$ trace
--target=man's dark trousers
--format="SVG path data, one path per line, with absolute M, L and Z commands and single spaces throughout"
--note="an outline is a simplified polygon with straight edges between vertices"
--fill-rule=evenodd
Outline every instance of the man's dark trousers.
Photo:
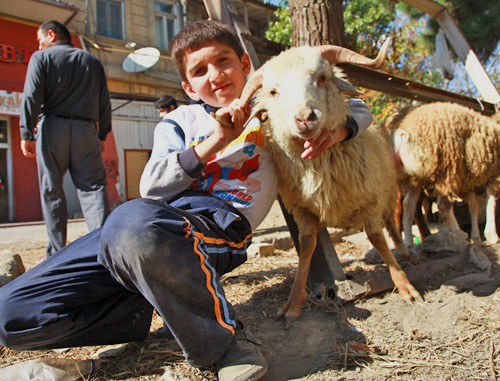
M 149 331 L 153 307 L 157 310 L 181 347 L 189 363 L 195 366 L 208 366 L 218 360 L 231 345 L 236 325 L 233 307 L 226 299 L 218 276 L 233 269 L 246 260 L 246 248 L 250 242 L 251 232 L 249 223 L 222 200 L 192 192 L 170 203 L 175 207 L 159 201 L 140 199 L 128 202 L 115 209 L 108 218 L 104 226 L 75 241 L 34 268 L 0 288 L 0 345 L 17 349 L 40 349 L 77 346 L 110 344 L 144 339 Z
M 90 232 L 102 226 L 109 212 L 109 205 L 106 190 L 106 175 L 101 152 L 101 144 L 98 138 L 95 121 L 75 119 L 54 115 L 49 115 L 42 118 L 37 135 L 37 163 L 41 198 L 42 210 L 47 227 L 49 242 L 47 252 L 48 256 L 61 249 L 66 244 L 67 230 L 67 206 L 63 188 L 63 180 L 65 172 L 69 170 L 73 182 L 76 188 L 83 214 Z

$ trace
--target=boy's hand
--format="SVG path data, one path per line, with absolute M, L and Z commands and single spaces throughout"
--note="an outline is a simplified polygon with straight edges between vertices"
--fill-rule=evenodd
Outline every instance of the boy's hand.
M 211 136 L 198 145 L 194 147 L 195 152 L 200 162 L 207 163 L 210 158 L 225 147 L 232 141 L 238 137 L 243 131 L 245 123 L 249 116 L 249 106 L 245 108 L 243 102 L 239 99 L 235 99 L 231 104 L 225 107 L 221 108 L 215 113 L 215 117 L 218 122 L 218 124 Z
M 305 140 L 304 145 L 304 149 L 305 149 L 301 155 L 302 158 L 312 159 L 320 155 L 330 148 L 332 145 L 342 141 L 347 137 L 349 133 L 349 129 L 343 125 L 341 128 L 338 128 L 332 131 L 328 130 L 324 130 L 315 138 L 311 140 Z
M 235 99 L 231 104 L 218 110 L 215 114 L 216 119 L 219 123 L 219 125 L 214 132 L 214 137 L 225 142 L 224 147 L 239 136 L 243 131 L 243 127 L 249 115 L 249 108 L 244 106 L 243 102 L 239 99 Z M 226 123 L 220 118 L 224 118 L 232 123 Z

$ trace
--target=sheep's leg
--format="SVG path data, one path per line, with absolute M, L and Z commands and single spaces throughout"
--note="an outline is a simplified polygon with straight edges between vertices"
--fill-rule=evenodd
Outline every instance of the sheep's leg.
M 478 219 L 479 211 L 478 201 L 475 192 L 471 192 L 466 196 L 466 200 L 468 207 L 469 212 L 471 219 L 471 228 L 470 239 L 472 243 L 480 243 L 481 241 Z
M 425 195 L 424 191 L 420 191 L 418 199 L 416 205 L 415 216 L 415 220 L 417 224 L 420 234 L 422 242 L 426 237 L 431 235 L 427 222 L 427 217 L 429 213 L 426 209 L 425 218 L 422 212 L 422 208 L 424 204 L 424 201 L 427 201 L 426 205 L 427 209 L 430 208 L 429 199 Z
M 422 207 L 426 222 L 435 222 L 433 221 L 432 208 L 432 199 L 430 196 L 426 196 L 424 191 L 423 196 Z M 430 236 L 430 231 L 429 234 Z
M 365 223 L 365 230 L 369 240 L 379 253 L 388 267 L 391 278 L 398 290 L 403 300 L 409 303 L 415 300 L 419 301 L 423 301 L 423 300 L 420 294 L 409 281 L 405 272 L 400 267 L 388 246 L 381 227 L 377 224 Z
M 414 219 L 416 206 L 419 194 L 420 194 L 420 187 L 415 188 L 409 187 L 408 191 L 404 198 L 403 203 L 403 222 L 404 240 L 405 246 L 409 247 L 413 245 L 413 238 L 412 227 Z
M 385 225 L 388 232 L 396 247 L 405 259 L 410 260 L 411 256 L 406 245 L 405 245 L 403 241 L 400 233 L 396 226 L 394 219 L 391 217 L 385 218 Z
M 485 228 L 484 233 L 486 239 L 490 244 L 494 244 L 499 242 L 499 238 L 496 229 L 496 218 L 495 214 L 496 210 L 496 197 L 492 194 L 490 189 L 488 187 L 487 192 L 486 217 L 486 224 Z
M 453 205 L 451 201 L 447 197 L 443 196 L 439 196 L 437 200 L 440 218 L 443 224 L 453 229 L 458 231 L 462 231 L 460 228 L 453 211 Z
M 297 319 L 300 315 L 302 306 L 306 299 L 307 283 L 312 255 L 316 247 L 316 242 L 319 225 L 319 221 L 317 217 L 310 213 L 302 209 L 299 211 L 294 211 L 293 215 L 299 231 L 299 262 L 298 267 L 288 300 L 278 312 L 278 319 L 285 319 L 289 321 Z
M 402 222 L 403 208 L 402 201 L 403 195 L 402 197 L 401 189 L 398 187 L 397 199 L 395 211 L 395 218 L 396 228 L 400 233 L 402 230 Z

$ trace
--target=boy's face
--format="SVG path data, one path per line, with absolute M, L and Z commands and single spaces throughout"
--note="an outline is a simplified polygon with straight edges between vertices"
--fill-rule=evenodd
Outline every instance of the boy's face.
M 240 59 L 232 48 L 225 44 L 215 41 L 210 41 L 185 54 L 185 66 L 187 82 L 183 81 L 182 86 L 189 97 L 195 101 L 202 100 L 210 105 L 214 107 L 225 107 L 241 95 L 245 82 L 245 77 L 249 74 L 251 69 L 250 60 L 245 52 Z

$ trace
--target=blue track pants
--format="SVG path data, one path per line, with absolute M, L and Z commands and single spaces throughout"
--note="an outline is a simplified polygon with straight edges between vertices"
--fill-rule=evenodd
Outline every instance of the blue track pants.
M 169 204 L 149 199 L 138 199 L 123 204 L 111 213 L 103 227 L 73 242 L 34 268 L 0 288 L 0 344 L 14 349 L 37 349 L 106 344 L 143 340 L 148 334 L 153 308 L 157 310 L 173 334 L 191 365 L 201 367 L 210 365 L 220 359 L 232 342 L 236 325 L 233 307 L 226 299 L 219 279 L 220 275 L 232 270 L 246 260 L 246 248 L 250 242 L 251 232 L 249 223 L 231 207 L 219 199 L 199 193 L 192 192 L 184 194 Z

